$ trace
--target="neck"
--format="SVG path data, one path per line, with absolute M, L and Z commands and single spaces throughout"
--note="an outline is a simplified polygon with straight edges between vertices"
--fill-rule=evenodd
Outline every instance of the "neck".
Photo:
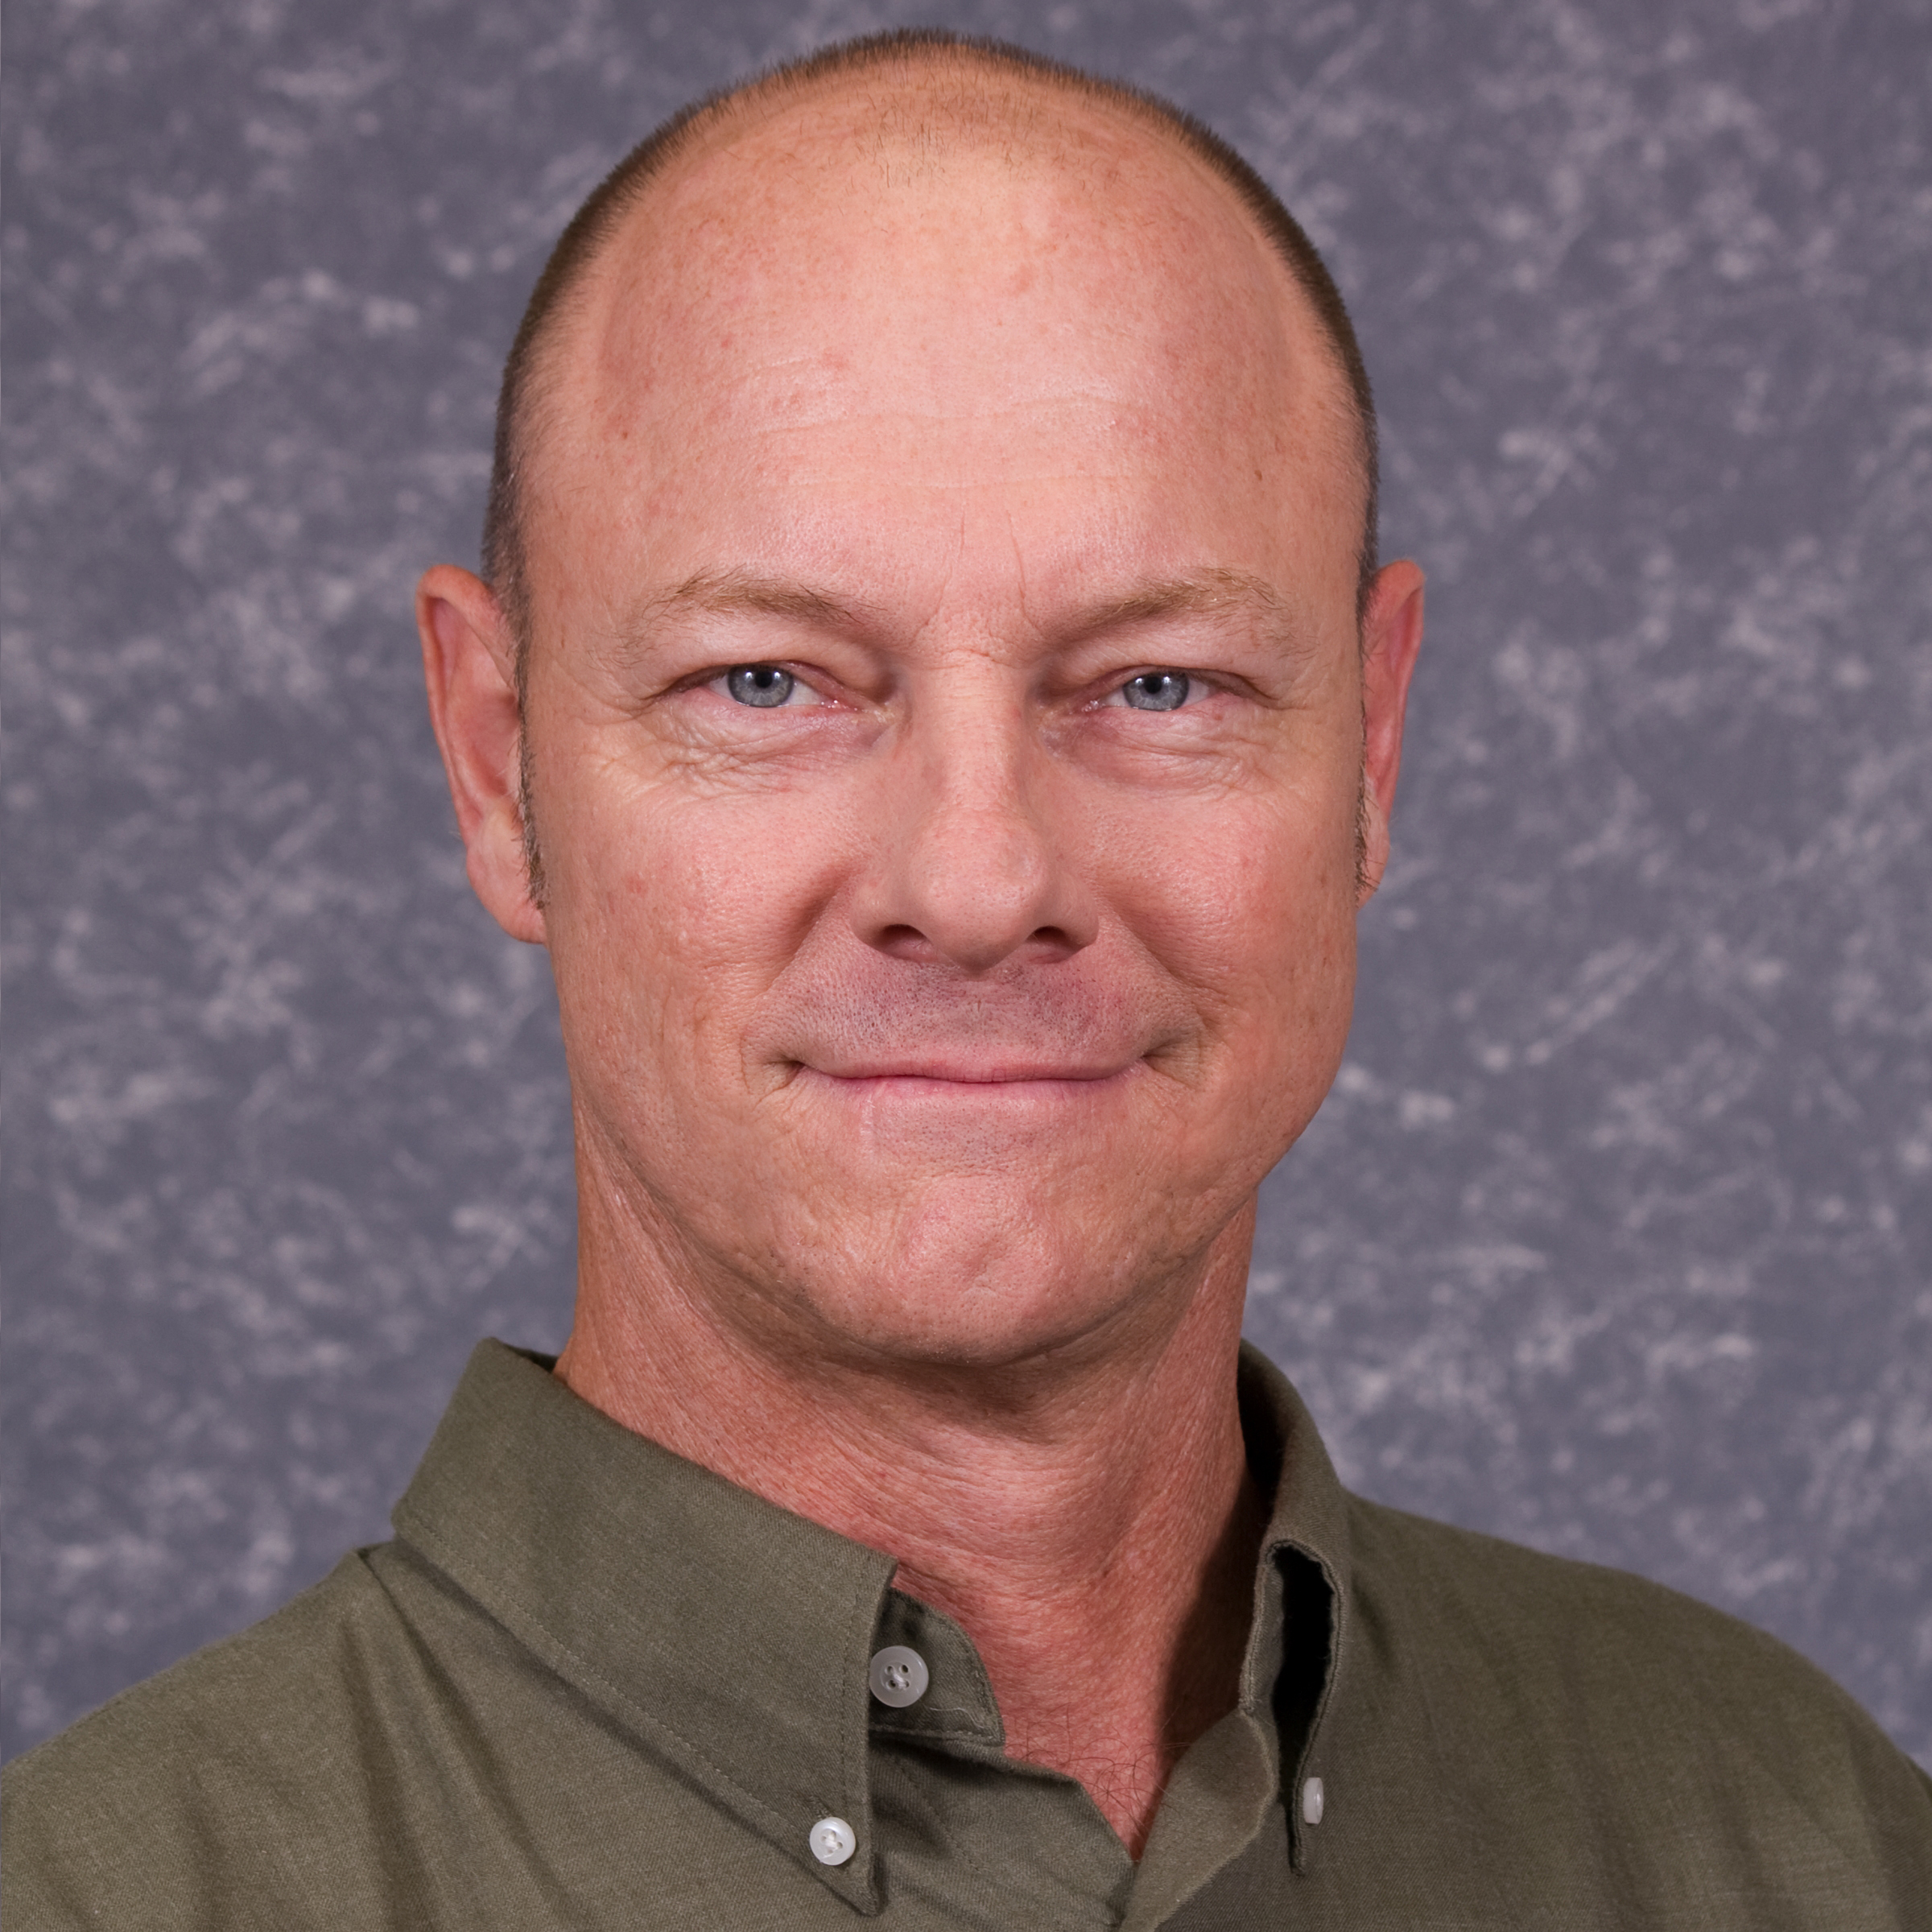
M 556 1372 L 574 1391 L 620 1422 L 770 1501 L 897 1558 L 897 1586 L 952 1616 L 975 1641 L 999 1703 L 1009 1754 L 1077 1777 L 1137 1859 L 1168 1777 L 1190 1743 L 1235 1704 L 1265 1506 L 1248 1475 L 1236 1397 L 1235 1363 L 1253 1222 L 1250 1206 L 1167 1294 L 1164 1319 L 1142 1323 L 1123 1346 L 1057 1352 L 1054 1360 L 987 1371 L 901 1365 L 751 1345 L 597 1212 L 584 1213 L 576 1324 Z

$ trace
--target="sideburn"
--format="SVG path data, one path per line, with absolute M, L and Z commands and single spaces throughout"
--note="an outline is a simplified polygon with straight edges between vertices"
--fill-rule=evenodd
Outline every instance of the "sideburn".
M 518 624 L 514 683 L 519 722 L 517 761 L 517 800 L 529 896 L 533 905 L 541 912 L 546 905 L 546 883 L 542 856 L 535 821 L 533 803 L 533 763 L 527 724 L 529 634 L 526 620 Z

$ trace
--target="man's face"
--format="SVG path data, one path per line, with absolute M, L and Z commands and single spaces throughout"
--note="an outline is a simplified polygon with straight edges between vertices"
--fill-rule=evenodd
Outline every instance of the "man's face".
M 758 122 L 682 170 L 608 250 L 555 361 L 530 493 L 531 795 L 576 1104 L 586 1228 L 625 1266 L 669 1269 L 725 1324 L 770 1344 L 960 1364 L 1009 1363 L 1097 1335 L 1184 1286 L 1322 1100 L 1339 1062 L 1350 1010 L 1363 722 L 1354 600 L 1360 503 L 1342 386 L 1286 275 L 1198 167 L 1113 122 L 1075 116 L 1065 156 L 894 150 L 833 99 Z

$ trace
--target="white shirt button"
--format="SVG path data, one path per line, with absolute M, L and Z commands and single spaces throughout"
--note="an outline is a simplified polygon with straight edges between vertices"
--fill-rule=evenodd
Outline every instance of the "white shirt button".
M 829 1866 L 842 1865 L 851 1859 L 856 1850 L 856 1835 L 848 1821 L 836 1816 L 828 1816 L 818 1821 L 811 1829 L 809 1841 L 813 1856 L 821 1864 Z
M 1302 1816 L 1305 1823 L 1311 1826 L 1319 1825 L 1322 1821 L 1324 1807 L 1324 1790 L 1322 1779 L 1317 1776 L 1307 1779 L 1302 1789 L 1301 1801 Z
M 922 1657 L 909 1646 L 896 1645 L 883 1648 L 872 1657 L 869 1670 L 869 1683 L 873 1697 L 890 1707 L 906 1707 L 917 1703 L 925 1694 L 930 1682 L 928 1667 Z

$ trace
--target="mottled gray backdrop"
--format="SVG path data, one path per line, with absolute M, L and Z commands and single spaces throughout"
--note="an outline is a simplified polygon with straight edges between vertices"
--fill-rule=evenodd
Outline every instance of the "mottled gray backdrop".
M 544 958 L 503 939 L 469 898 L 419 691 L 409 592 L 425 562 L 474 555 L 497 369 L 528 286 L 572 204 L 633 140 L 691 93 L 844 32 L 928 19 L 1006 36 L 1163 89 L 1242 146 L 1306 220 L 1356 310 L 1388 427 L 1387 546 L 1422 559 L 1434 586 L 1389 886 L 1367 917 L 1360 1019 L 1337 1092 L 1267 1189 L 1250 1327 L 1301 1381 L 1351 1480 L 1381 1498 L 1662 1578 L 1781 1633 L 1846 1682 L 1909 1749 L 1932 1763 L 1932 15 L 1925 0 L 1150 0 L 1141 5 L 618 4 L 617 0 L 18 0 L 7 17 L 7 381 L 6 1742 L 15 1748 L 317 1578 L 345 1546 L 376 1538 L 475 1336 L 559 1342 L 573 1269 L 566 1092 Z

